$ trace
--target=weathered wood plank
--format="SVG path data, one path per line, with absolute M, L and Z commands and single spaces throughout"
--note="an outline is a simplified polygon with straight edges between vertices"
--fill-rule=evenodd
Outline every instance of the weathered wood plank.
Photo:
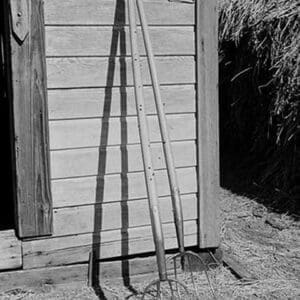
M 86 283 L 87 280 L 88 266 L 87 264 L 81 264 L 81 265 L 46 268 L 37 269 L 29 270 L 23 270 L 7 272 L 0 272 L 0 292 L 3 292 L 18 288 L 34 288 L 43 286 L 45 284 L 59 284 L 82 283 Z
M 254 281 L 258 280 L 258 278 L 248 270 L 246 266 L 232 253 L 230 251 L 226 250 L 222 246 L 223 256 L 223 262 L 227 267 L 231 269 L 231 270 L 240 280 L 248 282 Z
M 143 170 L 143 166 L 141 154 L 141 149 L 139 144 L 135 145 L 119 146 L 111 146 L 106 148 L 92 148 L 74 149 L 54 151 L 51 152 L 51 169 L 52 179 L 56 179 L 72 177 L 89 176 L 101 176 L 106 174 L 121 173 L 127 174 L 125 173 L 135 172 Z M 182 142 L 172 142 L 175 159 L 176 167 L 196 166 L 196 147 L 194 141 L 186 141 Z M 159 143 L 155 143 L 151 146 L 153 154 L 153 161 L 155 169 L 161 169 L 165 168 L 165 163 L 162 145 Z M 100 170 L 99 163 L 99 159 L 102 164 Z
M 3 231 L 0 231 L 0 270 L 16 269 L 22 267 L 22 260 L 21 241 L 17 239 L 16 235 L 14 230 L 7 230 Z
M 118 58 L 80 57 L 74 58 L 47 58 L 47 69 L 48 87 L 53 88 L 93 87 L 101 87 L 122 86 L 133 85 L 133 80 L 131 58 Z M 195 66 L 194 57 L 188 56 L 170 56 L 168 57 L 156 57 L 157 70 L 161 84 L 189 84 L 195 82 Z M 141 59 L 141 66 L 143 81 L 144 84 L 150 84 L 151 82 L 146 57 Z
M 130 55 L 130 48 L 129 27 L 111 27 L 106 26 L 102 27 L 96 26 L 73 26 L 71 27 L 51 26 L 46 28 L 46 56 L 104 56 L 119 55 L 123 56 Z M 194 29 L 192 26 L 160 27 L 150 27 L 150 35 L 155 55 L 195 55 L 195 48 Z M 138 42 L 141 55 L 145 55 L 145 49 L 141 29 L 138 32 Z M 115 45 L 113 49 L 111 45 Z
M 93 234 L 84 234 L 80 235 L 54 238 L 23 242 L 24 268 L 31 268 L 60 265 L 84 262 L 88 261 L 90 251 L 91 251 L 93 240 Z M 109 231 L 102 231 L 97 238 L 99 245 L 99 253 L 100 259 L 112 258 L 154 251 L 154 246 L 151 226 L 143 226 L 145 227 L 130 228 L 126 233 L 119 230 Z M 185 246 L 193 246 L 197 245 L 197 223 L 195 219 L 191 221 L 186 221 L 184 225 L 185 233 Z M 170 249 L 177 248 L 177 244 L 175 228 L 173 223 L 163 224 L 163 228 L 165 239 L 165 245 L 166 249 Z
M 77 265 L 40 268 L 34 269 L 0 273 L 0 291 L 10 290 L 16 288 L 40 287 L 44 284 L 51 285 L 64 284 L 68 284 L 72 283 L 77 285 L 81 283 L 85 285 L 87 284 L 88 272 L 88 264 L 75 264 Z M 152 256 L 144 258 L 138 258 L 126 259 L 108 262 L 99 261 L 99 285 L 110 280 L 115 281 L 120 278 L 122 283 L 122 278 L 130 277 L 130 281 L 134 283 L 137 280 L 139 280 L 139 275 L 149 275 L 153 276 L 153 272 L 157 272 L 156 256 Z M 168 270 L 173 268 L 171 260 L 167 266 Z
M 133 172 L 135 173 L 109 175 L 98 177 L 89 177 L 70 179 L 56 180 L 52 181 L 53 204 L 54 208 L 70 206 L 91 204 L 95 203 L 96 195 L 101 193 L 102 202 L 108 202 L 131 199 L 139 199 L 147 197 L 144 175 L 144 172 Z M 196 171 L 194 167 L 177 169 L 180 185 L 180 189 L 181 193 L 197 193 L 197 180 Z M 166 196 L 170 194 L 169 184 L 166 171 L 165 170 L 155 171 L 157 182 L 158 196 Z
M 14 124 L 14 133 L 16 165 L 17 216 L 18 224 L 18 236 L 23 237 L 38 236 L 51 234 L 52 228 L 52 207 L 49 176 L 48 140 L 47 99 L 46 71 L 44 41 L 44 18 L 43 1 L 39 0 L 35 1 L 27 1 L 27 11 L 29 26 L 27 35 L 22 43 L 12 32 L 11 37 L 11 48 L 12 88 Z M 17 22 L 20 15 L 13 16 L 13 22 Z
M 48 90 L 48 107 L 50 120 L 63 119 L 81 118 L 104 117 L 129 116 L 136 115 L 136 107 L 133 87 L 125 88 L 114 88 L 106 90 L 104 88 L 96 89 L 84 89 Z M 161 88 L 162 98 L 164 102 L 166 113 L 188 113 L 195 112 L 196 101 L 195 100 L 195 89 L 194 85 L 181 86 L 165 86 Z M 153 95 L 152 87 L 145 87 L 144 92 L 145 102 L 147 114 L 155 114 L 156 110 Z
M 127 117 L 125 118 L 114 118 L 67 120 L 61 121 L 51 121 L 49 125 L 50 137 L 50 149 L 62 149 L 80 147 L 89 147 L 115 145 L 121 145 L 139 143 L 140 141 L 138 130 L 137 117 Z M 182 114 L 180 115 L 171 115 L 167 116 L 169 132 L 171 140 L 192 140 L 197 136 L 195 131 L 196 123 L 194 114 Z M 149 116 L 148 119 L 150 140 L 153 142 L 157 142 L 161 140 L 160 132 L 157 117 L 155 116 Z
M 201 0 L 197 2 L 197 71 L 198 117 L 199 169 L 199 191 L 200 195 L 199 210 L 199 248 L 205 248 L 218 247 L 220 242 L 219 213 L 219 170 L 218 113 L 218 57 L 217 10 L 217 0 Z
M 53 224 L 53 236 L 59 236 L 94 232 L 118 229 L 126 230 L 131 227 L 143 226 L 150 225 L 149 209 L 147 199 L 140 199 L 142 200 L 125 201 L 92 205 L 54 209 Z M 197 199 L 195 194 L 182 195 L 184 219 L 188 220 L 197 219 Z M 161 209 L 161 218 L 164 223 L 173 221 L 172 205 L 170 197 L 161 197 L 159 201 Z M 94 228 L 95 224 L 99 224 L 100 228 Z M 97 216 L 97 220 L 95 223 L 95 216 Z
M 126 1 L 119 1 L 117 6 L 117 0 L 80 0 L 45 0 L 45 23 L 53 25 L 58 24 L 80 24 L 84 25 L 91 24 L 102 24 L 107 25 L 116 24 L 128 24 L 127 9 L 125 6 Z M 153 1 L 147 0 L 145 3 L 145 9 L 149 25 L 156 24 L 171 24 L 194 25 L 194 5 L 192 4 L 171 2 L 158 0 Z

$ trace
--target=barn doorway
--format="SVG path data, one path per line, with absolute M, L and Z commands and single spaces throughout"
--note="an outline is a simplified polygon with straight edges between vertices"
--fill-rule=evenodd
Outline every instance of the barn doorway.
M 7 42 L 5 38 L 5 19 L 3 6 L 1 7 L 0 14 L 0 61 L 1 69 L 0 74 L 1 78 L 0 91 L 0 110 L 1 114 L 0 119 L 0 126 L 1 148 L 0 163 L 2 175 L 0 182 L 0 189 L 1 193 L 0 202 L 0 230 L 12 229 L 15 228 L 14 213 L 13 179 L 13 149 L 11 141 L 11 129 L 12 119 L 10 109 L 10 102 L 8 94 L 8 76 L 9 76 L 6 58 L 7 48 Z

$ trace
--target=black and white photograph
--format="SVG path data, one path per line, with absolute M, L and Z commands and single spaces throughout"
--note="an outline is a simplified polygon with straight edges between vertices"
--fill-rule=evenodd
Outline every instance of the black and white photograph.
M 0 165 L 2 171 L 0 209 L 0 300 L 119 300 L 203 300 L 300 300 L 300 0 L 0 0 L 0 126 L 1 148 Z

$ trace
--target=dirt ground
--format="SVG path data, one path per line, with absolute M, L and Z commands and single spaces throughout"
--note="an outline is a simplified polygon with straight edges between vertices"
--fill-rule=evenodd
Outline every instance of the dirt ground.
M 204 273 L 197 274 L 195 278 L 199 295 L 201 299 L 300 299 L 300 224 L 299 217 L 276 214 L 268 210 L 256 201 L 245 197 L 236 195 L 227 190 L 223 189 L 221 193 L 221 214 L 222 220 L 221 225 L 222 247 L 236 259 L 240 261 L 251 274 L 250 280 L 244 281 L 240 280 L 227 268 L 223 265 L 209 271 L 210 285 L 209 285 Z M 46 285 L 34 290 L 28 289 L 11 290 L 0 294 L 0 299 L 99 299 L 93 289 L 83 286 L 56 286 Z M 130 290 L 118 283 L 114 284 L 105 282 L 101 287 L 107 299 L 140 299 L 140 293 L 148 281 L 141 280 Z M 191 283 L 189 278 L 182 275 L 180 279 L 191 287 Z M 216 297 L 212 296 L 211 287 Z

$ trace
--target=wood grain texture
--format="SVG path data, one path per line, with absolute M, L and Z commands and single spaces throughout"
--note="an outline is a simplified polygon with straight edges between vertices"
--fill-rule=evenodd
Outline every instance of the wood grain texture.
M 22 260 L 21 241 L 17 239 L 16 235 L 14 230 L 6 230 L 4 231 L 0 231 L 0 270 L 4 270 L 15 269 L 22 267 Z
M 52 179 L 57 179 L 61 178 L 103 175 L 117 173 L 127 173 L 141 171 L 143 170 L 143 166 L 141 154 L 141 147 L 138 143 L 134 145 L 114 146 L 99 148 L 87 148 L 51 151 L 51 169 Z M 177 167 L 196 166 L 196 150 L 195 141 L 172 142 L 176 165 Z M 165 161 L 161 143 L 153 143 L 152 146 L 153 160 L 155 169 L 161 169 L 165 168 Z M 101 168 L 98 166 L 100 162 Z
M 51 121 L 49 125 L 50 139 L 50 149 L 63 149 L 70 148 L 103 146 L 132 144 L 141 142 L 140 141 L 138 130 L 137 117 L 128 117 L 126 118 L 81 119 L 77 120 Z M 196 135 L 195 129 L 196 123 L 194 114 L 182 114 L 180 115 L 171 115 L 167 116 L 169 132 L 171 140 L 191 140 L 195 139 Z M 153 142 L 157 142 L 161 140 L 157 116 L 149 116 L 148 119 L 150 140 Z
M 24 269 L 51 266 L 71 264 L 74 263 L 87 262 L 92 246 L 93 238 L 92 234 L 83 234 L 81 235 L 62 237 L 40 240 L 28 241 L 23 243 Z M 99 235 L 99 247 L 100 259 L 112 258 L 154 251 L 154 246 L 151 226 L 142 226 L 144 227 L 130 228 L 126 233 L 119 230 L 109 231 L 102 231 Z M 186 221 L 184 225 L 185 231 L 185 246 L 193 246 L 197 245 L 197 227 L 196 220 Z M 173 223 L 168 223 L 163 225 L 166 249 L 172 249 L 177 247 L 177 244 L 175 228 Z
M 98 89 L 80 89 L 48 90 L 48 101 L 49 119 L 53 120 L 79 118 L 85 118 L 126 116 L 131 116 L 136 115 L 136 107 L 133 87 L 126 88 Z M 166 86 L 161 88 L 162 97 L 167 114 L 176 113 L 191 113 L 196 111 L 195 90 L 194 85 Z M 144 92 L 145 102 L 147 114 L 155 114 L 156 110 L 153 95 L 152 87 L 145 87 Z
M 46 56 L 111 56 L 111 45 L 115 44 L 114 56 L 123 56 L 130 55 L 130 40 L 128 27 L 96 26 L 74 26 L 70 27 L 54 26 L 44 28 L 46 29 Z M 150 27 L 150 35 L 155 55 L 195 55 L 195 49 L 194 28 L 185 26 L 183 27 L 178 26 L 166 27 L 156 27 Z M 145 55 L 145 49 L 141 29 L 138 30 L 138 38 L 139 48 L 141 55 Z
M 14 125 L 15 154 L 16 160 L 16 175 L 18 235 L 24 237 L 47 235 L 51 234 L 52 228 L 52 206 L 49 177 L 48 126 L 47 103 L 46 67 L 45 63 L 43 1 L 28 1 L 29 32 L 22 44 L 11 35 L 11 44 L 12 56 L 11 60 Z
M 144 172 L 133 172 L 135 173 L 109 175 L 98 177 L 88 177 L 57 180 L 52 180 L 53 205 L 55 208 L 80 205 L 93 204 L 97 196 L 97 190 L 101 194 L 103 199 L 102 202 L 110 202 L 131 199 L 138 199 L 147 197 L 144 175 Z M 181 193 L 197 193 L 197 179 L 195 167 L 177 169 L 180 185 Z M 170 194 L 169 184 L 166 171 L 164 170 L 160 170 L 155 172 L 157 180 L 157 188 L 159 196 L 166 196 Z
M 67 266 L 59 267 L 45 268 L 29 270 L 23 270 L 7 272 L 0 273 L 0 292 L 4 292 L 15 289 L 20 288 L 39 288 L 44 285 L 59 284 L 74 284 L 85 283 L 86 285 L 86 281 L 88 270 L 88 264 L 83 265 Z
M 47 25 L 64 24 L 80 24 L 84 25 L 99 24 L 105 25 L 120 24 L 128 24 L 127 9 L 123 3 L 117 7 L 117 0 L 46 0 L 45 3 L 45 22 Z M 163 0 L 154 0 L 156 1 L 147 0 L 145 3 L 145 9 L 149 25 L 158 24 L 194 25 L 194 5 L 192 4 L 171 2 Z M 115 18 L 115 15 L 123 17 Z
M 18 288 L 39 288 L 44 285 L 68 284 L 72 283 L 77 285 L 83 283 L 86 287 L 88 275 L 88 264 L 77 264 L 69 266 L 64 266 L 40 268 L 34 269 L 0 273 L 0 292 Z M 99 262 L 99 284 L 112 280 L 115 284 L 117 279 L 121 279 L 120 285 L 122 283 L 122 278 L 126 278 L 130 277 L 132 283 L 139 281 L 140 275 L 151 275 L 153 278 L 153 273 L 157 271 L 156 259 L 153 255 L 146 258 L 137 258 L 118 260 L 109 262 L 105 261 Z M 166 268 L 171 269 L 174 267 L 169 263 Z
M 199 179 L 199 248 L 205 248 L 218 247 L 220 242 L 219 213 L 219 141 L 218 131 L 219 126 L 218 113 L 218 60 L 217 9 L 217 1 L 213 0 L 201 0 L 197 2 L 197 65 L 198 119 Z
M 102 231 L 118 229 L 126 230 L 129 228 L 140 226 L 150 225 L 150 221 L 148 203 L 148 199 L 139 199 L 141 200 L 125 201 L 101 204 L 82 206 L 54 209 L 53 222 L 53 236 L 60 236 Z M 195 194 L 182 195 L 183 207 L 184 220 L 197 219 L 197 198 Z M 170 197 L 161 197 L 159 201 L 161 209 L 161 218 L 163 223 L 172 222 L 173 218 L 171 199 Z M 95 224 L 99 224 L 99 228 L 94 228 Z M 95 222 L 95 216 L 97 216 L 97 222 Z
M 48 87 L 53 88 L 93 87 L 104 87 L 133 85 L 133 78 L 131 58 L 118 58 L 80 57 L 74 58 L 47 58 L 47 69 Z M 186 56 L 156 57 L 157 70 L 161 84 L 189 84 L 195 82 L 195 66 L 194 57 Z M 143 81 L 144 84 L 150 84 L 151 82 L 146 58 L 141 58 L 141 66 Z

